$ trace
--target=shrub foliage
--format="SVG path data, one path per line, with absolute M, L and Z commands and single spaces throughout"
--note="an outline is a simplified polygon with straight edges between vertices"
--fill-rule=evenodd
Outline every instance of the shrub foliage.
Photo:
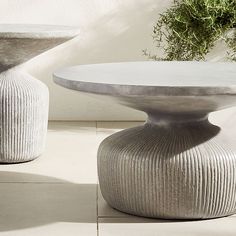
M 236 0 L 174 0 L 173 5 L 164 12 L 160 17 L 153 29 L 153 37 L 156 47 L 162 49 L 165 56 L 161 57 L 158 55 L 153 55 L 146 50 L 143 53 L 151 59 L 158 60 L 179 60 L 183 61 L 188 60 L 204 60 L 207 53 L 209 53 L 218 40 L 224 40 L 229 49 L 228 52 L 229 58 L 236 61 Z

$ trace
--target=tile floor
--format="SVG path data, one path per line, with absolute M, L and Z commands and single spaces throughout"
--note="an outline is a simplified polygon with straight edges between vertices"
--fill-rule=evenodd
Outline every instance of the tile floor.
M 123 128 L 134 126 L 141 122 L 50 122 L 49 127 L 46 151 L 42 156 L 34 161 L 22 164 L 8 165 L 0 165 L 0 236 L 73 236 L 77 235 L 86 236 L 195 236 L 236 236 L 236 216 L 232 216 L 214 220 L 196 221 L 173 221 L 157 220 L 131 216 L 127 214 L 119 212 L 109 207 L 103 199 L 97 184 L 96 153 L 99 143 L 107 136 Z

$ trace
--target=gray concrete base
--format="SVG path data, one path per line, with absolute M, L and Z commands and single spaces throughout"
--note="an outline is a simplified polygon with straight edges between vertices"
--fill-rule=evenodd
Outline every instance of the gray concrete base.
M 15 163 L 29 161 L 34 159 L 42 153 L 44 149 L 47 130 L 49 99 L 48 87 L 25 72 L 21 71 L 16 68 L 0 73 L 0 78 L 0 163 Z
M 0 114 L 0 163 L 15 163 L 29 161 L 34 159 L 40 155 L 44 150 L 48 118 L 49 97 L 48 88 L 44 84 L 30 75 L 23 71 L 23 64 L 38 55 L 78 35 L 79 30 L 75 27 L 28 24 L 30 25 L 18 24 L 0 24 Z
M 234 148 L 227 144 L 227 137 L 220 128 L 209 123 L 206 118 L 193 121 L 162 123 L 155 123 L 152 118 L 144 125 L 119 132 L 112 135 L 104 140 L 99 147 L 98 156 L 98 165 L 99 179 L 102 195 L 109 205 L 121 211 L 136 215 L 156 218 L 177 219 L 203 219 L 220 217 L 236 213 L 236 153 Z

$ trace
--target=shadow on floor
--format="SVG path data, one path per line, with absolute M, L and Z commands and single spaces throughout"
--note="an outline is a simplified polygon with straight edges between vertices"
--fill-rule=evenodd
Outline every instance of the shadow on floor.
M 38 183 L 32 183 L 32 180 L 42 179 L 42 176 L 37 175 L 13 172 L 0 172 L 0 181 L 2 176 L 6 179 L 13 176 L 16 181 L 15 183 L 4 182 L 0 183 L 0 231 L 8 231 L 18 229 L 27 228 L 59 222 L 90 223 L 96 223 L 97 218 L 96 215 L 96 192 L 97 184 L 76 184 L 68 182 L 59 182 L 58 179 L 43 176 L 43 179 L 47 178 L 47 183 L 38 181 Z M 23 178 L 25 182 L 16 182 L 22 180 Z M 30 182 L 26 182 L 28 178 Z
M 0 174 L 0 232 L 35 227 L 60 222 L 83 223 L 97 223 L 97 184 L 77 184 L 54 178 L 45 176 L 23 173 L 2 171 Z M 123 217 L 115 216 L 98 216 L 98 220 L 105 223 L 176 223 L 184 221 L 153 219 L 138 217 L 125 214 Z M 15 182 L 6 182 L 8 178 L 14 179 Z M 43 183 L 39 181 L 43 179 Z M 113 208 L 109 210 L 115 211 Z M 32 180 L 36 181 L 38 182 L 32 182 Z M 108 205 L 104 207 L 109 207 Z

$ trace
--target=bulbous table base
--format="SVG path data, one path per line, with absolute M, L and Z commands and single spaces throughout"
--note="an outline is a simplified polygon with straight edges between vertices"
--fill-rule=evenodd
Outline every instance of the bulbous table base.
M 220 128 L 209 123 L 207 119 L 188 122 L 164 124 L 153 123 L 149 121 L 142 126 L 129 129 L 116 133 L 107 138 L 101 143 L 98 153 L 98 165 L 99 179 L 102 195 L 109 205 L 121 211 L 136 215 L 150 217 L 172 219 L 202 219 L 220 217 L 236 213 L 236 154 L 227 144 L 227 138 L 220 130 Z

